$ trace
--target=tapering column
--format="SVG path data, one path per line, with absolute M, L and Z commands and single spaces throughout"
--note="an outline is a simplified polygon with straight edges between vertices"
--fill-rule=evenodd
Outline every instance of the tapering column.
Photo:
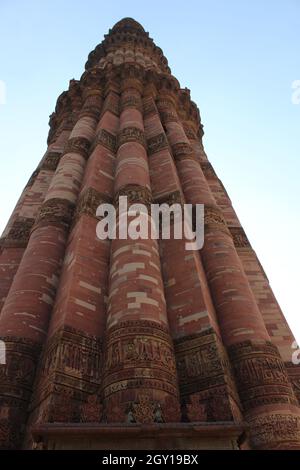
M 201 132 L 198 139 L 192 123 L 187 121 L 183 123 L 185 132 L 193 148 L 195 156 L 199 162 L 210 189 L 218 206 L 221 210 L 234 242 L 235 248 L 243 266 L 244 271 L 247 277 L 256 302 L 261 314 L 272 343 L 277 347 L 288 373 L 299 404 L 300 404 L 300 370 L 298 365 L 293 364 L 292 359 L 296 344 L 295 339 L 287 322 L 275 297 L 265 272 L 254 250 L 251 245 L 234 209 L 229 196 L 222 182 L 218 177 L 212 165 L 208 160 L 203 148 L 202 139 L 203 132 Z
M 275 297 L 265 272 L 243 228 L 240 223 L 226 191 L 222 183 L 216 174 L 211 164 L 207 161 L 201 163 L 201 166 L 210 188 L 229 228 L 238 255 L 241 261 L 252 291 L 261 314 L 272 343 L 277 347 L 290 378 L 296 396 L 300 405 L 300 370 L 297 364 L 293 364 L 292 359 L 297 344 L 290 328 Z
M 174 342 L 183 416 L 184 421 L 242 421 L 239 403 L 227 357 L 222 342 L 219 328 L 201 260 L 198 251 L 186 249 L 187 238 L 175 239 L 172 223 L 169 240 L 160 238 L 159 243 L 168 316 L 171 334 Z M 167 204 L 171 209 L 173 204 L 179 204 L 183 207 L 185 200 L 164 129 L 161 122 L 154 100 L 156 94 L 150 93 L 144 98 L 144 118 L 146 135 L 148 147 L 149 165 L 153 198 L 154 203 Z
M 106 354 L 103 385 L 103 391 L 105 406 L 105 417 L 108 422 L 146 423 L 176 421 L 180 420 L 177 381 L 173 347 L 169 332 L 157 242 L 149 238 L 140 240 L 116 238 L 112 243 L 109 295 L 106 340 Z M 119 195 L 127 196 L 129 205 L 136 203 L 144 203 L 148 208 L 152 199 L 145 141 L 141 99 L 142 85 L 139 76 L 125 77 L 122 84 L 120 127 L 118 143 L 115 184 L 115 198 L 117 210 Z M 117 227 L 121 221 L 118 217 Z
M 35 423 L 62 422 L 100 422 L 102 415 L 102 405 L 99 397 L 102 367 L 102 346 L 106 315 L 106 305 L 110 248 L 110 241 L 97 239 L 96 228 L 98 221 L 96 215 L 97 207 L 104 202 L 113 202 L 113 182 L 115 166 L 116 136 L 119 125 L 119 117 L 115 110 L 118 106 L 119 97 L 109 85 L 103 107 L 102 116 L 97 126 L 90 156 L 86 168 L 63 264 L 60 283 L 49 328 L 47 342 L 43 355 L 33 398 L 30 409 L 31 413 L 29 428 Z M 100 116 L 101 106 L 93 110 L 96 119 Z M 97 93 L 101 95 L 100 89 Z
M 61 265 L 63 259 L 68 232 L 89 152 L 90 143 L 93 138 L 98 120 L 85 114 L 86 110 L 94 103 L 95 95 L 87 88 L 82 113 L 72 131 L 66 145 L 63 157 L 61 158 L 34 226 L 25 252 L 1 313 L 0 322 L 0 338 L 6 342 L 7 356 L 7 362 L 1 378 L 0 389 L 2 415 L 1 426 L 5 431 L 6 439 L 1 443 L 4 448 L 19 448 L 24 432 L 28 404 L 31 394 L 35 371 L 41 348 L 47 333 L 49 319 L 55 297 Z
M 165 91 L 159 101 L 158 105 L 176 163 L 178 173 L 187 202 L 194 204 L 200 203 L 205 204 L 205 242 L 201 255 L 210 289 L 218 317 L 224 343 L 227 347 L 234 370 L 239 394 L 245 411 L 244 415 L 250 426 L 250 441 L 253 448 L 300 448 L 300 411 L 284 365 L 277 349 L 271 342 L 234 245 L 232 238 L 221 211 L 215 201 L 176 112 L 176 98 Z M 276 394 L 280 390 L 280 397 Z

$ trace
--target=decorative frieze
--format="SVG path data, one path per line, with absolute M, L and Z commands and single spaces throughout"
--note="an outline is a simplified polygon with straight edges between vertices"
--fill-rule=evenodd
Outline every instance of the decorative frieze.
M 163 398 L 168 394 L 177 397 L 177 386 L 176 371 L 173 348 L 168 331 L 163 327 L 155 322 L 143 321 L 132 321 L 122 322 L 110 329 L 107 335 L 105 358 L 105 364 L 103 380 L 103 391 L 105 399 L 110 401 L 114 394 L 119 394 L 124 397 L 120 401 L 128 404 L 126 398 L 128 391 L 132 390 L 131 395 L 144 393 L 143 390 L 147 390 L 152 393 L 159 393 Z
M 180 142 L 173 145 L 172 146 L 172 152 L 175 160 L 180 160 L 188 158 L 195 160 L 195 155 L 192 146 L 188 143 L 184 142 Z
M 153 100 L 153 99 L 146 100 L 146 98 L 143 103 L 143 112 L 144 118 L 149 118 L 151 115 L 158 114 L 158 111 Z
M 141 97 L 139 95 L 135 95 L 131 93 L 128 93 L 124 94 L 124 91 L 121 98 L 121 113 L 124 109 L 129 108 L 137 108 L 141 113 L 143 109 Z
M 52 198 L 44 202 L 40 209 L 40 210 L 33 228 L 50 225 L 56 225 L 63 228 L 68 229 L 71 223 L 73 217 L 74 209 L 74 204 L 70 202 L 65 199 L 56 198 Z
M 87 401 L 82 405 L 81 412 L 81 422 L 90 423 L 99 423 L 102 419 L 103 407 L 101 403 L 99 401 L 99 397 L 95 394 L 91 394 L 93 395 L 89 395 Z
M 230 365 L 225 351 L 213 330 L 210 329 L 202 333 L 195 335 L 183 337 L 175 341 L 174 346 L 181 398 L 182 398 L 185 404 L 185 412 L 189 420 L 202 421 L 205 419 L 212 421 L 233 420 L 233 414 L 231 404 L 231 400 L 238 404 L 239 402 L 235 388 Z
M 234 245 L 238 248 L 250 248 L 251 246 L 247 237 L 242 227 L 229 227 L 230 232 L 233 239 Z
M 69 139 L 66 144 L 64 150 L 64 154 L 69 153 L 77 153 L 87 160 L 89 156 L 90 145 L 90 141 L 87 138 L 83 137 L 74 137 L 70 139 Z
M 186 135 L 188 139 L 193 140 L 197 140 L 197 136 L 192 126 L 189 125 L 185 123 L 183 123 L 183 127 Z
M 298 448 L 298 444 L 300 439 L 300 417 L 296 415 L 292 415 L 277 413 L 272 414 L 257 416 L 250 419 L 249 423 L 250 425 L 250 443 L 254 448 L 267 449 L 279 449 L 286 450 Z
M 114 198 L 115 205 L 118 206 L 120 196 L 127 196 L 127 202 L 129 205 L 137 203 L 141 203 L 149 207 L 152 202 L 152 196 L 151 191 L 147 188 L 143 186 L 133 185 L 128 184 L 120 189 L 116 194 Z
M 187 409 L 187 414 L 190 422 L 203 422 L 207 421 L 207 414 L 206 407 L 204 404 L 200 403 L 200 394 L 194 394 L 190 396 L 190 401 L 191 402 L 186 405 Z
M 5 343 L 6 351 L 6 363 L 0 366 L 0 448 L 7 449 L 20 448 L 22 440 L 22 435 L 27 415 L 28 402 L 30 398 L 35 375 L 36 365 L 40 352 L 40 345 L 30 339 L 9 336 L 0 338 Z
M 229 233 L 229 232 L 225 219 L 221 210 L 218 206 L 206 205 L 205 204 L 204 211 L 204 216 L 205 230 L 221 230 L 227 232 L 225 233 Z
M 95 89 L 85 88 L 84 93 L 86 97 L 85 102 L 79 116 L 80 118 L 85 117 L 90 117 L 98 121 L 101 113 L 102 107 L 102 93 L 101 89 Z M 98 81 L 95 76 L 94 83 L 92 86 L 97 87 Z
M 161 122 L 162 120 L 163 124 L 166 124 L 170 122 L 178 122 L 179 120 L 176 112 L 174 111 L 160 111 Z
M 179 191 L 174 191 L 165 195 L 161 196 L 160 197 L 155 199 L 154 202 L 156 204 L 166 204 L 170 206 L 174 204 L 179 204 L 182 206 L 184 203 L 184 198 L 181 192 L 182 191 L 177 190 Z
M 165 133 L 162 133 L 147 139 L 147 143 L 148 155 L 150 156 L 164 149 L 169 148 L 168 140 L 167 139 Z
M 75 219 L 79 218 L 81 214 L 86 214 L 95 218 L 97 218 L 96 213 L 98 206 L 103 203 L 111 203 L 112 199 L 106 194 L 101 193 L 96 190 L 92 187 L 89 187 L 84 190 L 79 196 L 78 202 L 76 208 Z
M 159 401 L 155 400 L 146 392 L 142 393 L 139 393 L 135 401 L 130 401 L 127 403 L 121 403 L 117 397 L 111 397 L 109 402 L 107 403 L 105 413 L 105 421 L 112 423 L 126 423 L 130 424 L 134 423 L 141 424 L 166 423 L 179 423 L 181 420 L 181 409 L 177 398 L 172 396 L 168 396 L 163 400 Z
M 236 383 L 241 401 L 245 410 L 250 410 L 262 405 L 267 405 L 277 403 L 281 403 L 297 405 L 297 399 L 293 392 L 287 371 L 276 347 L 270 342 L 253 344 L 250 340 L 230 346 L 228 349 L 229 356 L 233 367 Z
M 27 246 L 31 231 L 35 221 L 35 218 L 17 217 L 13 223 L 5 239 L 4 244 L 5 247 L 13 247 L 11 246 L 20 247 L 25 247 Z
M 109 94 L 106 98 L 103 106 L 102 115 L 106 112 L 108 111 L 115 115 L 115 116 L 119 117 L 120 113 L 120 108 L 119 99 L 118 95 L 114 94 Z
M 285 363 L 285 366 L 287 370 L 289 377 L 293 387 L 294 392 L 298 400 L 299 405 L 300 403 L 300 364 L 296 365 L 291 362 L 292 363 Z
M 42 362 L 41 376 L 47 378 L 52 372 L 63 372 L 78 379 L 87 379 L 98 384 L 101 377 L 102 351 L 102 344 L 98 337 L 89 335 L 82 331 L 69 327 L 65 326 L 60 330 L 50 339 L 44 354 Z
M 38 374 L 39 380 L 31 404 L 31 410 L 38 408 L 39 421 L 63 421 L 71 417 L 66 415 L 67 411 L 65 407 L 71 400 L 73 404 L 70 408 L 73 420 L 80 420 L 80 416 L 90 416 L 92 407 L 96 411 L 96 405 L 101 405 L 90 397 L 96 394 L 100 385 L 102 375 L 102 341 L 97 337 L 67 326 L 66 325 L 51 337 L 43 353 Z M 62 401 L 58 400 L 57 395 L 62 396 Z
M 101 114 L 102 106 L 100 105 L 87 105 L 89 106 L 85 106 L 80 113 L 79 118 L 86 117 L 90 117 L 96 120 L 98 120 Z
M 109 150 L 114 154 L 116 152 L 117 148 L 117 137 L 113 134 L 103 128 L 102 127 L 97 135 L 95 143 L 97 144 L 101 144 L 102 145 Z
M 121 130 L 118 136 L 118 147 L 119 147 L 125 143 L 130 142 L 136 142 L 140 144 L 146 148 L 146 143 L 145 136 L 144 132 L 140 129 L 136 127 L 125 127 L 125 128 Z
M 60 152 L 48 152 L 41 166 L 41 170 L 44 170 L 55 171 L 57 167 L 61 157 L 62 153 Z

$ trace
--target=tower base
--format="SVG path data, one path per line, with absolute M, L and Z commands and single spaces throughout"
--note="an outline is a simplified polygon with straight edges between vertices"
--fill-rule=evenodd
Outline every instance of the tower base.
M 217 423 L 185 423 L 147 424 L 111 424 L 51 423 L 36 426 L 32 432 L 36 449 L 57 450 L 176 450 L 210 449 L 238 450 L 240 440 L 245 430 L 245 426 L 228 422 Z

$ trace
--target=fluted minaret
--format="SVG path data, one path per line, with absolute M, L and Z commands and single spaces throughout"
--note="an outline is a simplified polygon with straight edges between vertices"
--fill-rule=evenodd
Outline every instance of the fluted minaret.
M 69 89 L 58 98 L 55 111 L 51 116 L 47 151 L 26 186 L 2 236 L 0 248 L 0 339 L 6 343 L 6 365 L 0 365 L 0 445 L 4 448 L 33 448 L 41 444 L 45 448 L 77 448 L 79 444 L 72 436 L 85 435 L 80 444 L 88 448 L 133 448 L 263 448 L 300 448 L 299 370 L 291 361 L 293 337 L 272 292 L 265 274 L 237 218 L 225 189 L 208 160 L 202 144 L 203 130 L 197 106 L 191 101 L 189 90 L 181 88 L 169 69 L 167 59 L 139 23 L 127 17 L 116 24 L 89 56 L 84 73 L 79 81 L 71 80 Z M 127 196 L 129 205 L 142 202 L 147 208 L 153 203 L 205 204 L 205 243 L 200 251 L 186 251 L 184 239 L 127 239 L 101 240 L 96 236 L 97 208 L 102 202 L 114 204 L 119 225 L 119 196 Z

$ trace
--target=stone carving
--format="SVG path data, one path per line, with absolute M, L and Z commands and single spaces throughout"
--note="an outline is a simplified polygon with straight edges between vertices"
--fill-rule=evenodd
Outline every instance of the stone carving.
M 24 338 L 10 337 L 2 337 L 1 340 L 5 341 L 6 349 L 6 364 L 0 364 L 0 448 L 7 449 L 16 448 L 20 448 L 23 430 L 27 415 L 27 409 L 29 402 L 32 387 L 35 375 L 36 364 L 40 353 L 40 345 L 30 340 Z
M 229 227 L 230 232 L 232 236 L 234 243 L 234 245 L 238 248 L 245 248 L 245 247 L 249 248 L 250 246 L 249 240 L 248 239 L 242 227 Z
M 143 90 L 143 86 L 142 82 L 143 78 L 143 71 L 137 66 L 133 66 L 125 63 L 125 66 L 121 68 L 122 80 L 121 89 L 122 87 L 122 99 L 125 100 L 132 97 L 139 98 Z
M 239 402 L 233 379 L 231 368 L 225 351 L 223 347 L 212 329 L 209 329 L 201 334 L 184 337 L 175 341 L 175 352 L 180 391 L 181 397 L 193 406 L 196 399 L 201 408 L 207 415 L 207 421 L 219 421 L 232 419 L 232 414 L 229 396 L 237 403 Z M 192 395 L 196 397 L 191 402 Z M 187 405 L 187 414 L 189 409 Z
M 61 157 L 62 153 L 58 152 L 49 152 L 43 162 L 41 168 L 43 170 L 55 171 L 57 167 Z
M 73 421 L 73 417 L 74 409 L 72 398 L 72 392 L 67 394 L 55 395 L 51 398 L 51 402 L 48 411 L 48 422 L 62 422 L 67 423 Z
M 58 331 L 51 339 L 43 356 L 41 375 L 47 378 L 53 371 L 67 373 L 71 376 L 78 378 L 88 377 L 90 381 L 98 384 L 101 376 L 102 356 L 102 343 L 98 338 L 77 330 L 65 326 L 63 330 Z
M 163 149 L 168 148 L 169 148 L 169 146 L 165 133 L 161 133 L 148 139 L 147 142 L 148 155 L 150 156 L 158 152 Z
M 127 414 L 127 423 L 136 423 L 147 424 L 169 422 L 178 422 L 180 419 L 180 407 L 178 412 L 178 406 L 175 405 L 175 397 L 167 397 L 164 404 L 163 409 L 159 402 L 152 400 L 148 394 L 144 394 L 140 394 L 139 393 L 135 402 L 130 403 L 129 408 Z M 167 403 L 170 404 L 170 408 L 168 411 L 166 408 Z M 169 418 L 166 422 L 166 417 Z M 177 402 L 178 405 L 178 399 Z
M 137 390 L 141 389 L 146 390 L 161 390 L 175 396 L 177 395 L 177 381 L 173 348 L 168 332 L 155 323 L 147 321 L 131 321 L 129 322 L 122 322 L 107 333 L 105 363 L 103 378 L 103 383 L 104 395 L 107 399 L 111 394 L 118 392 L 122 394 L 123 390 Z
M 134 185 L 126 185 L 119 190 L 115 196 L 114 200 L 117 207 L 118 205 L 120 195 L 121 196 L 127 196 L 127 201 L 128 205 L 137 203 L 141 203 L 149 207 L 152 202 L 152 196 L 151 191 L 147 188 L 142 186 Z
M 56 225 L 63 228 L 68 229 L 72 220 L 73 216 L 74 208 L 74 204 L 65 199 L 53 198 L 44 202 L 41 207 L 35 223 L 34 228 L 43 226 L 52 225 Z
M 101 128 L 97 136 L 96 141 L 97 144 L 101 144 L 113 153 L 115 153 L 117 149 L 117 137 L 109 132 L 105 129 Z
M 106 366 L 109 369 L 128 363 L 135 363 L 137 364 L 145 362 L 152 361 L 165 366 L 169 366 L 169 370 L 175 370 L 175 365 L 172 356 L 172 350 L 170 345 L 164 342 L 149 337 L 143 336 L 132 338 L 131 340 L 124 342 L 115 342 L 108 346 Z
M 195 160 L 195 157 L 193 149 L 191 145 L 185 142 L 180 142 L 173 145 L 172 146 L 172 152 L 175 159 L 176 160 L 178 160 L 186 158 L 190 158 L 194 160 Z
M 174 396 L 167 396 L 163 404 L 162 409 L 162 414 L 164 422 L 168 423 L 179 422 L 181 421 L 181 409 L 179 401 L 179 398 Z
M 147 395 L 142 395 L 142 394 L 138 396 L 138 402 L 133 404 L 133 414 L 134 418 L 137 423 L 149 424 L 154 422 L 154 417 L 156 406 L 156 404 L 151 401 L 150 397 Z
M 13 223 L 4 242 L 4 246 L 8 246 L 25 247 L 27 246 L 31 231 L 35 221 L 36 220 L 32 218 L 22 217 L 17 217 Z
M 117 116 L 118 118 L 120 113 L 119 99 L 117 95 L 109 94 L 111 95 L 108 95 L 105 101 L 102 114 L 103 114 L 108 111 Z
M 158 204 L 166 204 L 170 206 L 174 204 L 178 204 L 183 205 L 184 203 L 184 198 L 180 190 L 179 190 L 167 194 L 167 195 L 160 197 L 154 200 L 155 203 Z
M 140 129 L 136 127 L 127 127 L 123 129 L 119 132 L 118 139 L 118 147 L 119 147 L 125 143 L 130 142 L 137 142 L 139 143 L 146 148 L 146 144 L 144 132 Z
M 189 421 L 193 422 L 202 421 L 206 421 L 207 417 L 206 408 L 204 404 L 200 404 L 199 399 L 199 394 L 194 394 L 190 396 L 190 403 L 187 404 L 187 413 L 189 420 Z
M 295 415 L 296 416 L 281 414 L 276 414 L 274 413 L 269 415 L 253 417 L 249 420 L 250 428 L 250 442 L 254 448 L 278 449 L 282 449 L 286 450 L 290 448 L 298 448 L 298 443 L 300 439 L 300 417 Z
M 40 345 L 30 340 L 23 338 L 11 337 L 9 336 L 0 338 L 5 342 L 6 350 L 6 364 L 0 365 L 0 390 L 2 389 L 2 385 L 9 383 L 10 390 L 12 397 L 14 394 L 13 389 L 19 387 L 23 389 L 23 393 L 18 392 L 17 398 L 27 399 L 28 395 L 28 388 L 32 383 L 35 373 L 36 361 L 40 352 Z
M 101 89 L 98 89 L 99 83 L 99 78 L 96 76 L 90 76 L 85 82 L 89 81 L 91 83 L 84 83 L 90 87 L 85 89 L 85 94 L 87 94 L 83 107 L 80 113 L 80 118 L 86 116 L 90 117 L 98 121 L 99 119 L 102 107 L 102 93 Z
M 189 125 L 185 123 L 183 123 L 183 127 L 186 135 L 188 139 L 192 140 L 196 140 L 197 138 L 196 134 L 193 128 Z
M 228 393 L 228 391 L 223 388 L 220 388 L 214 392 L 212 390 L 207 404 L 208 409 L 207 414 L 212 421 L 233 421 L 233 415 Z
M 83 137 L 75 137 L 70 139 L 69 139 L 66 144 L 64 150 L 64 154 L 71 153 L 76 153 L 80 154 L 83 158 L 87 160 L 89 156 L 90 146 L 90 142 L 87 138 Z
M 161 95 L 157 98 L 156 103 L 158 110 L 164 112 L 164 111 L 171 112 L 175 112 L 176 104 L 176 100 L 174 96 L 175 95 L 170 94 L 164 90 L 165 91 L 164 95 Z
M 111 197 L 107 195 L 99 192 L 90 186 L 89 188 L 87 188 L 80 194 L 76 208 L 75 220 L 82 214 L 86 214 L 96 218 L 96 212 L 99 205 L 103 203 L 112 203 Z
M 142 102 L 140 96 L 135 95 L 131 94 L 124 95 L 124 91 L 121 98 L 121 111 L 122 111 L 127 108 L 132 107 L 138 109 L 141 113 L 143 108 L 142 106 Z
M 84 422 L 99 422 L 101 421 L 102 413 L 102 406 L 99 402 L 99 400 L 98 396 L 94 394 L 89 396 L 87 402 L 82 405 L 81 421 Z
M 204 210 L 204 216 L 205 230 L 212 229 L 216 229 L 224 231 L 229 234 L 229 231 L 224 217 L 222 213 L 221 209 L 216 206 L 213 206 L 205 205 Z
M 292 363 L 285 363 L 285 366 L 287 370 L 288 374 L 294 390 L 294 392 L 298 400 L 299 405 L 300 403 L 300 369 L 299 365 L 295 365 Z
M 124 423 L 126 419 L 125 408 L 126 410 L 126 405 L 119 402 L 118 397 L 111 396 L 107 402 L 106 407 L 106 421 L 109 423 Z M 135 420 L 133 419 L 135 418 L 131 417 L 129 418 Z
M 38 373 L 38 379 L 31 402 L 31 410 L 39 409 L 39 422 L 57 422 L 80 421 L 89 422 L 100 421 L 102 414 L 102 408 L 95 393 L 99 388 L 102 369 L 102 343 L 98 338 L 64 325 L 64 328 L 56 332 L 49 341 L 43 353 Z
M 152 99 L 150 100 L 144 100 L 143 106 L 143 110 L 144 118 L 149 117 L 152 115 L 157 114 L 158 112 L 156 107 Z
M 90 117 L 96 120 L 98 120 L 100 116 L 102 107 L 100 106 L 102 105 L 87 105 L 89 106 L 84 106 L 84 107 L 80 113 L 80 118 L 83 117 Z
M 297 404 L 297 400 L 293 392 L 288 376 L 287 371 L 284 365 L 277 349 L 272 343 L 268 342 L 264 344 L 254 344 L 250 341 L 246 341 L 232 346 L 228 349 L 230 359 L 233 366 L 238 391 L 245 410 L 251 409 L 261 405 L 276 403 L 282 403 Z
M 179 120 L 177 115 L 175 111 L 161 111 L 160 113 L 161 121 L 165 124 L 169 123 L 170 122 L 178 122 Z

